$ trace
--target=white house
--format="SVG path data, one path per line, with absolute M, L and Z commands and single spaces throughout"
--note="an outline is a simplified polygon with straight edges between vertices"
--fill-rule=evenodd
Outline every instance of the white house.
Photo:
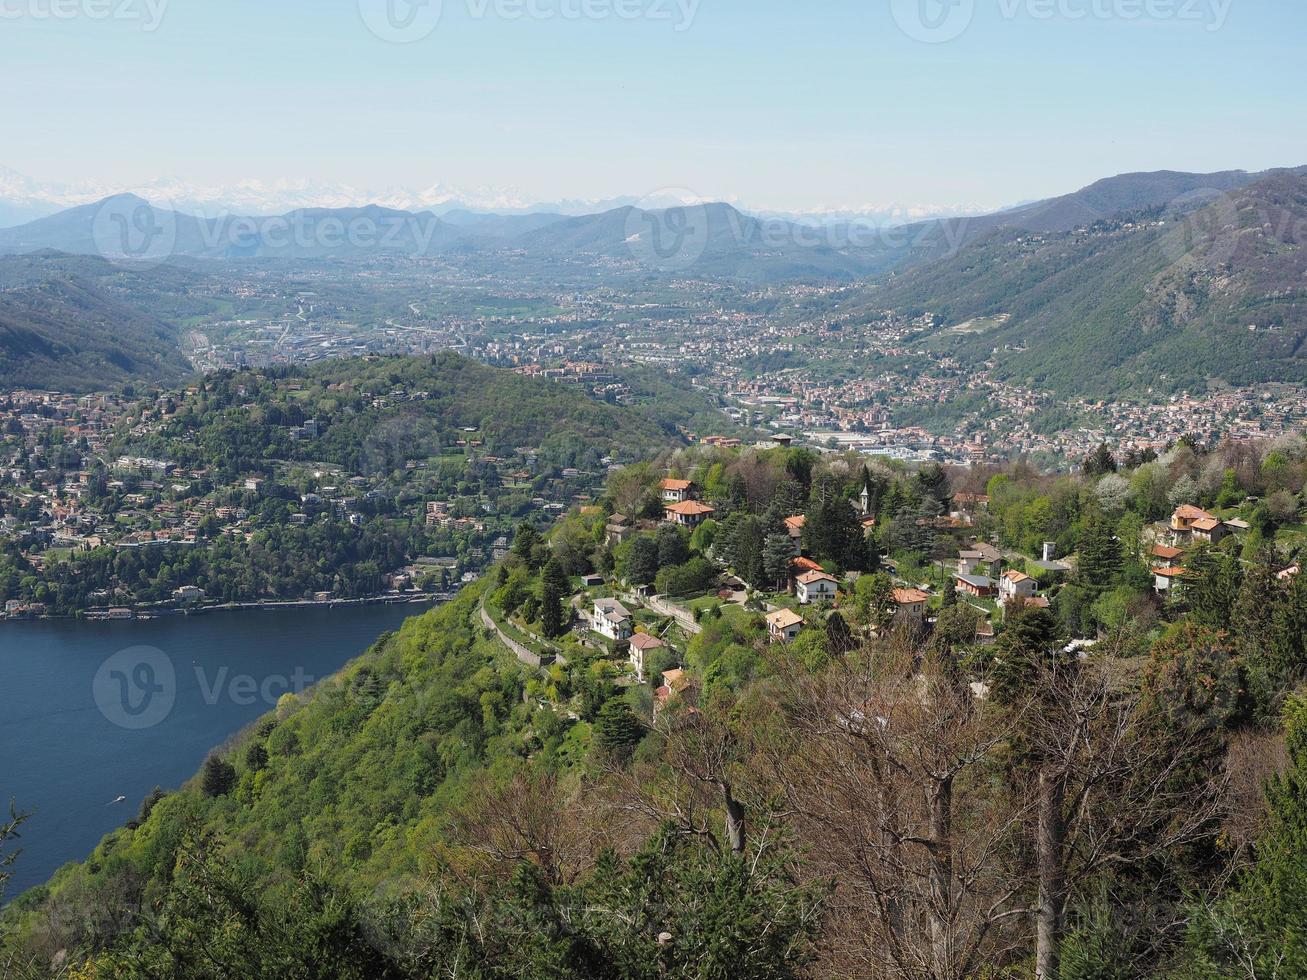
M 691 499 L 692 493 L 692 482 L 688 480 L 669 478 L 663 480 L 660 485 L 662 500 L 666 503 L 680 503 Z
M 603 597 L 595 602 L 592 620 L 594 630 L 607 638 L 617 641 L 628 640 L 633 634 L 631 613 L 617 600 Z
M 1008 569 L 999 580 L 998 587 L 998 601 L 1000 605 L 1005 607 L 1010 603 L 1017 600 L 1025 601 L 1034 597 L 1037 582 L 1024 573 L 1014 569 Z
M 835 600 L 838 588 L 838 580 L 824 571 L 807 571 L 797 576 L 795 580 L 795 593 L 800 603 L 805 605 L 817 602 Z
M 667 521 L 685 527 L 694 528 L 713 515 L 716 511 L 711 506 L 691 500 L 667 505 L 665 509 Z
M 770 637 L 773 643 L 791 641 L 798 635 L 803 625 L 803 618 L 790 609 L 781 609 L 767 615 L 766 619 L 768 624 Z
M 1174 566 L 1165 566 L 1153 569 L 1155 584 L 1155 591 L 1160 595 L 1165 595 L 1178 586 L 1187 572 L 1185 568 Z

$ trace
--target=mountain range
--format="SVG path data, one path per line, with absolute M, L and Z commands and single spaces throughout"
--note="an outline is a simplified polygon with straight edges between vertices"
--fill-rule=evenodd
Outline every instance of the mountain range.
M 175 376 L 180 357 L 158 347 L 165 335 L 175 351 L 172 310 L 187 294 L 177 280 L 225 262 L 351 261 L 384 255 L 445 258 L 487 269 L 528 270 L 556 282 L 582 268 L 595 281 L 614 284 L 660 276 L 772 285 L 796 282 L 843 283 L 857 288 L 833 313 L 854 321 L 878 317 L 886 310 L 932 314 L 937 325 L 926 340 L 974 368 L 989 367 L 996 376 L 1067 393 L 1102 394 L 1206 388 L 1210 382 L 1302 381 L 1306 324 L 1302 241 L 1307 223 L 1307 167 L 1260 172 L 1139 173 L 1107 178 L 1070 194 L 979 217 L 929 220 L 887 229 L 851 223 L 817 226 L 749 215 L 724 202 L 650 210 L 624 206 L 591 214 L 410 211 L 384 207 L 308 208 L 273 217 L 202 218 L 122 194 L 0 231 L 0 296 L 7 332 L 0 340 L 0 375 L 12 383 L 37 384 L 52 376 L 48 367 L 76 352 L 71 374 L 90 384 Z
M 1117 186 L 1024 210 L 1017 224 L 993 224 L 955 252 L 868 286 L 845 308 L 854 318 L 886 309 L 934 314 L 939 327 L 930 340 L 972 368 L 991 366 L 998 377 L 1066 393 L 1092 395 L 1203 390 L 1215 379 L 1240 386 L 1272 381 L 1302 383 L 1307 372 L 1307 168 L 1259 175 L 1223 174 L 1212 184 L 1228 188 L 1212 197 L 1185 175 L 1167 175 L 1165 182 L 1178 194 L 1167 204 L 1158 203 L 1157 183 L 1118 179 Z M 1110 215 L 1104 209 L 1123 198 L 1133 207 Z M 1123 195 L 1133 185 L 1140 193 Z
M 532 200 L 513 188 L 465 188 L 436 183 L 423 187 L 394 187 L 367 189 L 341 183 L 301 179 L 272 181 L 246 180 L 223 186 L 202 185 L 176 178 L 162 177 L 127 187 L 114 187 L 101 180 L 86 180 L 71 184 L 37 180 L 0 165 L 0 228 L 15 226 L 118 194 L 130 193 L 155 202 L 159 206 L 192 214 L 273 216 L 296 210 L 320 208 L 352 208 L 365 201 L 395 210 L 428 211 L 443 217 L 459 210 L 507 217 L 548 213 L 575 217 L 630 206 L 661 208 L 684 203 L 689 191 L 664 190 L 641 196 L 630 195 L 607 198 L 562 198 L 551 201 Z M 943 205 L 878 203 L 836 210 L 765 212 L 769 216 L 824 223 L 851 219 L 880 226 L 931 217 L 980 213 L 985 209 L 972 204 Z

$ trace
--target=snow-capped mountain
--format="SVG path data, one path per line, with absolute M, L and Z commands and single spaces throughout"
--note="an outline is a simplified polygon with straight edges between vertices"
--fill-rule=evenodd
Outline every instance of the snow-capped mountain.
M 71 183 L 41 182 L 0 165 L 0 227 L 12 227 L 71 208 L 96 202 L 117 194 L 133 194 L 164 207 L 184 213 L 213 218 L 228 215 L 273 216 L 304 208 L 349 208 L 372 204 L 397 210 L 443 214 L 455 210 L 507 215 L 541 213 L 581 216 L 632 205 L 650 210 L 703 201 L 684 189 L 664 190 L 641 196 L 547 201 L 534 200 L 514 188 L 462 188 L 436 183 L 423 189 L 393 187 L 377 189 L 303 179 L 270 181 L 246 180 L 229 185 L 202 185 L 167 176 L 127 186 L 92 179 Z M 965 205 L 869 205 L 859 208 L 835 208 L 802 212 L 753 208 L 739 200 L 716 198 L 755 215 L 818 224 L 857 222 L 879 226 L 905 223 L 928 218 L 980 213 L 984 209 Z

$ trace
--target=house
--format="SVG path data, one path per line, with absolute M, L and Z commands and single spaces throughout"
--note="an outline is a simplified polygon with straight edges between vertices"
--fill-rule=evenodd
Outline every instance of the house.
M 697 527 L 705 520 L 712 516 L 715 512 L 714 508 L 705 504 L 691 500 L 668 505 L 665 509 L 666 513 L 666 520 L 679 526 L 691 528 Z
M 635 633 L 630 638 L 630 648 L 629 659 L 636 672 L 638 680 L 644 682 L 646 674 L 646 658 L 652 652 L 659 649 L 666 649 L 666 644 L 660 639 L 645 633 Z
M 978 542 L 968 549 L 960 551 L 957 570 L 959 575 L 974 575 L 979 569 L 992 570 L 1002 561 L 1002 555 L 997 549 L 990 545 L 982 542 Z
M 636 528 L 632 526 L 630 520 L 626 515 L 619 513 L 614 513 L 609 519 L 605 529 L 608 546 L 613 547 L 619 545 L 636 533 Z
M 689 675 L 683 669 L 675 668 L 662 672 L 663 685 L 659 687 L 655 693 L 655 710 L 665 708 L 669 703 L 675 700 L 683 700 L 692 705 L 697 699 L 697 690 Z
M 1033 598 L 1037 587 L 1036 581 L 1024 573 L 1014 569 L 1009 569 L 999 578 L 998 591 L 998 601 L 1001 606 L 1006 606 L 1015 601 L 1027 602 Z
M 806 522 L 806 518 L 803 514 L 787 517 L 783 521 L 787 533 L 792 539 L 801 540 Z
M 803 618 L 792 610 L 786 609 L 781 609 L 767 615 L 766 620 L 768 624 L 771 642 L 788 642 L 794 639 L 803 627 Z
M 204 589 L 191 585 L 185 585 L 173 590 L 172 597 L 176 602 L 187 603 L 202 601 L 205 597 L 206 593 Z
M 895 588 L 892 593 L 896 608 L 893 620 L 894 624 L 910 623 L 916 625 L 921 625 L 925 621 L 926 607 L 930 597 L 926 593 L 914 588 Z
M 1195 506 L 1186 504 L 1178 507 L 1171 517 L 1170 527 L 1173 532 L 1188 534 L 1195 522 L 1201 520 L 1215 520 L 1214 516 Z
M 686 480 L 669 478 L 663 480 L 660 485 L 662 500 L 666 503 L 680 503 L 692 499 L 692 481 Z
M 1284 582 L 1288 582 L 1297 577 L 1300 573 L 1300 564 L 1297 563 L 1285 569 L 1277 574 L 1277 580 Z
M 599 587 L 603 585 L 605 581 L 603 575 L 590 574 L 581 576 L 581 585 L 585 588 L 590 588 Z
M 1155 567 L 1174 566 L 1185 551 L 1181 548 L 1158 544 L 1154 544 L 1149 553 L 1150 563 Z
M 1181 584 L 1181 580 L 1189 573 L 1182 567 L 1166 566 L 1153 569 L 1155 584 L 1155 591 L 1160 595 L 1165 595 Z
M 595 601 L 592 622 L 594 630 L 607 638 L 617 641 L 629 640 L 633 632 L 631 613 L 616 599 L 602 598 Z
M 1217 543 L 1225 537 L 1230 531 L 1229 527 L 1223 522 L 1215 518 L 1206 518 L 1192 522 L 1190 529 L 1193 540 L 1213 544 Z
M 795 594 L 801 604 L 809 604 L 822 601 L 834 601 L 838 590 L 838 580 L 824 571 L 811 570 L 801 573 L 795 579 Z
M 1231 531 L 1230 526 L 1213 515 L 1195 506 L 1186 504 L 1177 508 L 1171 517 L 1170 528 L 1174 545 L 1189 541 L 1199 541 L 1213 544 L 1217 543 Z
M 985 598 L 992 597 L 995 593 L 995 582 L 987 576 L 981 575 L 957 573 L 954 577 L 958 591 L 977 598 Z
M 983 494 L 964 492 L 958 492 L 953 495 L 953 502 L 960 507 L 968 510 L 979 509 L 986 509 L 990 501 L 990 496 Z

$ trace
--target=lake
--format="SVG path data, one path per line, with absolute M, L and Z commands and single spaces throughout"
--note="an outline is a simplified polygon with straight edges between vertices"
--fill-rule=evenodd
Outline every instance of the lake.
M 23 827 L 20 856 L 6 894 L 11 900 L 26 888 L 43 882 L 63 863 L 86 857 L 103 835 L 136 816 L 141 801 L 156 785 L 173 789 L 196 773 L 210 750 L 276 705 L 277 697 L 329 676 L 362 652 L 381 634 L 428 607 L 401 604 L 221 612 L 126 622 L 33 621 L 0 623 L 0 805 L 7 811 L 10 798 L 33 816 Z

